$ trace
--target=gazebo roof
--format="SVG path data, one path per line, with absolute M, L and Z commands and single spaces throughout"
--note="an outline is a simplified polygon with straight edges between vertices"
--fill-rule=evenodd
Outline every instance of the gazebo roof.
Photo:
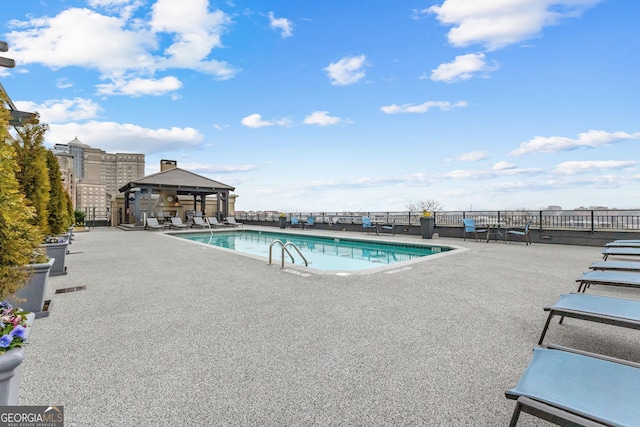
M 235 187 L 230 186 L 188 171 L 176 167 L 170 169 L 146 176 L 136 181 L 131 181 L 119 189 L 120 192 L 126 192 L 135 188 L 168 189 L 186 193 L 213 193 L 234 191 Z

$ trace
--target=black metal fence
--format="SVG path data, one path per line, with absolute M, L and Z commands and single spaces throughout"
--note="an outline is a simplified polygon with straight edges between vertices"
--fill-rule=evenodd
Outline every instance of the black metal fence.
M 462 219 L 474 219 L 477 224 L 503 224 L 509 226 L 523 226 L 527 221 L 531 221 L 531 228 L 541 231 L 555 229 L 580 230 L 586 231 L 609 230 L 631 230 L 640 231 L 640 210 L 572 210 L 508 211 L 440 211 L 432 213 L 436 226 L 462 226 Z M 401 225 L 418 225 L 423 212 L 306 212 L 284 213 L 288 223 L 292 216 L 297 217 L 302 221 L 306 221 L 309 216 L 313 216 L 316 223 L 335 224 L 361 224 L 363 216 L 368 217 L 375 223 L 383 223 Z M 236 212 L 235 217 L 240 220 L 262 222 L 279 221 L 280 212 Z

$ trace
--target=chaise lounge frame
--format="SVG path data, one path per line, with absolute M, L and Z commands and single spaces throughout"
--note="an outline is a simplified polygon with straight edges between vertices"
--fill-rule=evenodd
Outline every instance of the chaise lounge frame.
M 576 279 L 579 284 L 577 292 L 585 292 L 587 287 L 591 285 L 599 285 L 625 287 L 640 288 L 640 275 L 638 272 L 620 271 L 600 271 L 596 270 L 583 273 L 583 275 L 580 279 Z
M 521 411 L 561 426 L 606 426 L 631 425 L 630 420 L 640 420 L 640 395 L 635 388 L 640 379 L 640 364 L 624 360 L 555 345 L 549 345 L 535 348 L 532 360 L 515 388 L 505 392 L 506 397 L 517 401 L 510 424 L 511 427 L 516 427 Z
M 566 317 L 640 330 L 640 301 L 636 300 L 578 293 L 562 294 L 560 298 L 554 305 L 544 308 L 544 310 L 550 312 L 548 316 L 538 343 L 541 346 L 552 319 L 556 316 L 561 316 L 560 325 Z

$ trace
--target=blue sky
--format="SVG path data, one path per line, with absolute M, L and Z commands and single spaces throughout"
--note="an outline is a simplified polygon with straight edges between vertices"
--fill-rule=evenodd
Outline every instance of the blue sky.
M 176 159 L 180 167 L 236 187 L 237 210 L 324 211 L 402 211 L 412 202 L 431 199 L 439 201 L 445 210 L 538 209 L 554 204 L 570 210 L 584 205 L 635 208 L 639 206 L 640 70 L 640 2 L 617 0 L 551 0 L 325 1 L 88 0 L 10 2 L 4 6 L 0 39 L 9 42 L 9 52 L 0 55 L 16 59 L 15 69 L 0 69 L 0 80 L 20 110 L 37 111 L 50 127 L 46 143 L 67 143 L 77 136 L 85 144 L 112 152 L 145 153 L 148 173 L 158 172 L 160 159 Z

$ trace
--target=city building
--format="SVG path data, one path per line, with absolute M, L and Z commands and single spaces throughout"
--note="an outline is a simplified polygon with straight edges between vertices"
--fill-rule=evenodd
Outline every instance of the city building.
M 54 144 L 53 151 L 59 160 L 64 181 L 66 178 L 66 187 L 74 202 L 75 209 L 85 212 L 86 219 L 105 220 L 110 216 L 109 212 L 111 201 L 115 199 L 120 187 L 131 181 L 144 177 L 145 171 L 145 154 L 123 153 L 108 153 L 103 150 L 91 147 L 83 143 L 76 137 L 67 144 Z

